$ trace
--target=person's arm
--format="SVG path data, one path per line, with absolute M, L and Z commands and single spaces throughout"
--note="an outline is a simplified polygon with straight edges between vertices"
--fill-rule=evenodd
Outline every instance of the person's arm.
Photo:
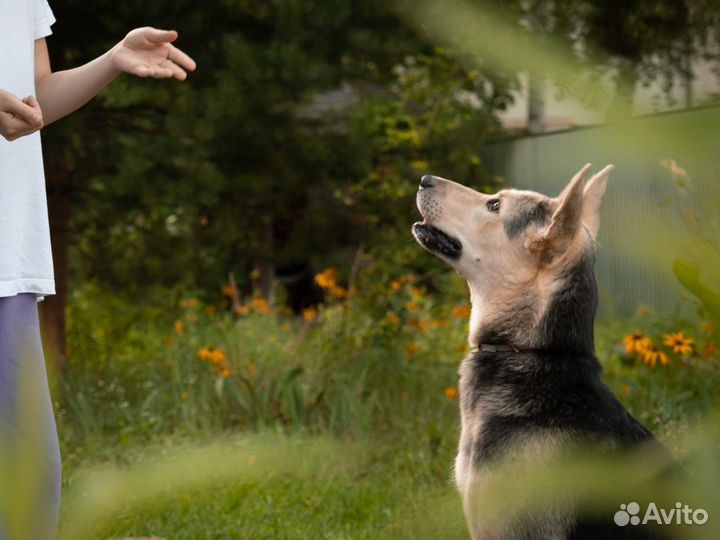
M 13 141 L 23 136 L 34 132 L 43 127 L 43 119 L 39 104 L 33 96 L 22 99 L 7 91 L 0 89 L 0 135 L 9 141 Z
M 133 30 L 119 43 L 105 54 L 82 66 L 64 71 L 52 72 L 45 38 L 35 41 L 35 67 L 36 92 L 45 126 L 75 111 L 89 101 L 123 71 L 141 77 L 186 79 L 188 71 L 195 71 L 196 63 L 186 54 L 171 44 L 179 35 L 175 32 L 146 27 Z

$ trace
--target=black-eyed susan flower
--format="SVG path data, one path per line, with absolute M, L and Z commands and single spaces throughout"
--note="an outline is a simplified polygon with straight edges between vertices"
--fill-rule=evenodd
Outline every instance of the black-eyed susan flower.
M 302 311 L 302 315 L 304 320 L 310 322 L 314 321 L 317 319 L 318 313 L 317 309 L 312 306 L 307 308 Z
M 628 355 L 639 354 L 643 352 L 646 349 L 652 346 L 652 341 L 650 338 L 639 332 L 634 332 L 624 338 L 622 342 Z
M 663 344 L 668 347 L 670 347 L 676 354 L 680 354 L 684 356 L 688 356 L 692 354 L 694 349 L 693 346 L 695 342 L 694 340 L 685 336 L 683 332 L 675 332 L 663 336 L 664 338 Z
M 663 366 L 668 365 L 669 363 L 669 359 L 666 353 L 655 346 L 651 345 L 645 349 L 640 352 L 639 355 L 643 362 L 651 368 L 655 368 L 658 362 Z
M 458 389 L 455 387 L 448 387 L 444 389 L 444 394 L 446 398 L 451 399 L 457 399 L 457 398 L 459 394 Z

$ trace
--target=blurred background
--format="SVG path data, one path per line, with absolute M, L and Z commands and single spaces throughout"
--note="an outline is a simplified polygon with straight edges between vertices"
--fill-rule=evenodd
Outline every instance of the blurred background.
M 456 537 L 467 534 L 449 477 L 458 432 L 456 370 L 466 348 L 469 301 L 464 282 L 414 243 L 409 228 L 418 217 L 413 201 L 421 174 L 433 173 L 490 193 L 511 186 L 554 195 L 584 163 L 615 164 L 601 224 L 597 266 L 602 302 L 596 340 L 607 383 L 637 417 L 679 454 L 689 425 L 718 408 L 719 240 L 720 14 L 716 0 L 530 1 L 231 0 L 126 2 L 56 0 L 50 3 L 58 20 L 48 41 L 54 70 L 78 65 L 105 51 L 137 25 L 178 29 L 178 45 L 197 60 L 199 69 L 183 84 L 122 77 L 79 113 L 44 130 L 45 163 L 58 294 L 40 305 L 65 466 L 64 530 L 90 537 Z M 90 468 L 140 466 L 173 448 L 233 434 L 249 444 L 270 434 L 293 438 L 295 451 L 273 463 L 295 463 L 326 437 L 345 460 L 322 474 L 300 474 L 294 466 L 265 467 L 262 473 L 159 494 L 157 482 L 111 500 L 107 517 L 76 527 L 88 501 L 77 493 Z M 422 509 L 437 496 L 447 504 L 447 522 L 433 523 Z M 249 458 L 273 454 L 257 449 Z

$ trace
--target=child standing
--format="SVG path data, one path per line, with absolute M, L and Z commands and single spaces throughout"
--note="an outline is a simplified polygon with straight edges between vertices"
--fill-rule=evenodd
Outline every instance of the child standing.
M 52 72 L 45 40 L 56 20 L 46 0 L 0 0 L 0 458 L 9 455 L 5 450 L 27 443 L 43 458 L 37 486 L 23 486 L 33 490 L 35 506 L 32 510 L 32 530 L 20 530 L 13 516 L 6 515 L 13 493 L 6 493 L 0 478 L 0 539 L 20 535 L 35 538 L 52 538 L 56 533 L 60 494 L 61 468 L 58 442 L 40 338 L 37 299 L 55 293 L 39 129 L 82 107 L 122 72 L 144 77 L 185 79 L 196 63 L 172 44 L 178 33 L 146 27 L 133 30 L 111 50 L 91 62 L 71 70 Z M 33 422 L 23 423 L 24 401 L 30 401 Z

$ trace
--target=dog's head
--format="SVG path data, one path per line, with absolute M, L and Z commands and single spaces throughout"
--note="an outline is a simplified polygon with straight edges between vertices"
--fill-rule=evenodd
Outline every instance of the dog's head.
M 586 182 L 590 167 L 589 163 L 577 173 L 559 196 L 552 198 L 535 192 L 510 189 L 491 195 L 483 194 L 449 180 L 433 176 L 423 176 L 417 196 L 417 206 L 424 220 L 413 225 L 413 234 L 421 245 L 453 267 L 469 282 L 473 295 L 484 299 L 490 293 L 498 297 L 509 291 L 516 296 L 543 288 L 534 286 L 545 276 L 550 284 L 559 270 L 573 264 L 590 247 L 597 233 L 600 209 L 608 178 L 613 168 L 610 164 Z

